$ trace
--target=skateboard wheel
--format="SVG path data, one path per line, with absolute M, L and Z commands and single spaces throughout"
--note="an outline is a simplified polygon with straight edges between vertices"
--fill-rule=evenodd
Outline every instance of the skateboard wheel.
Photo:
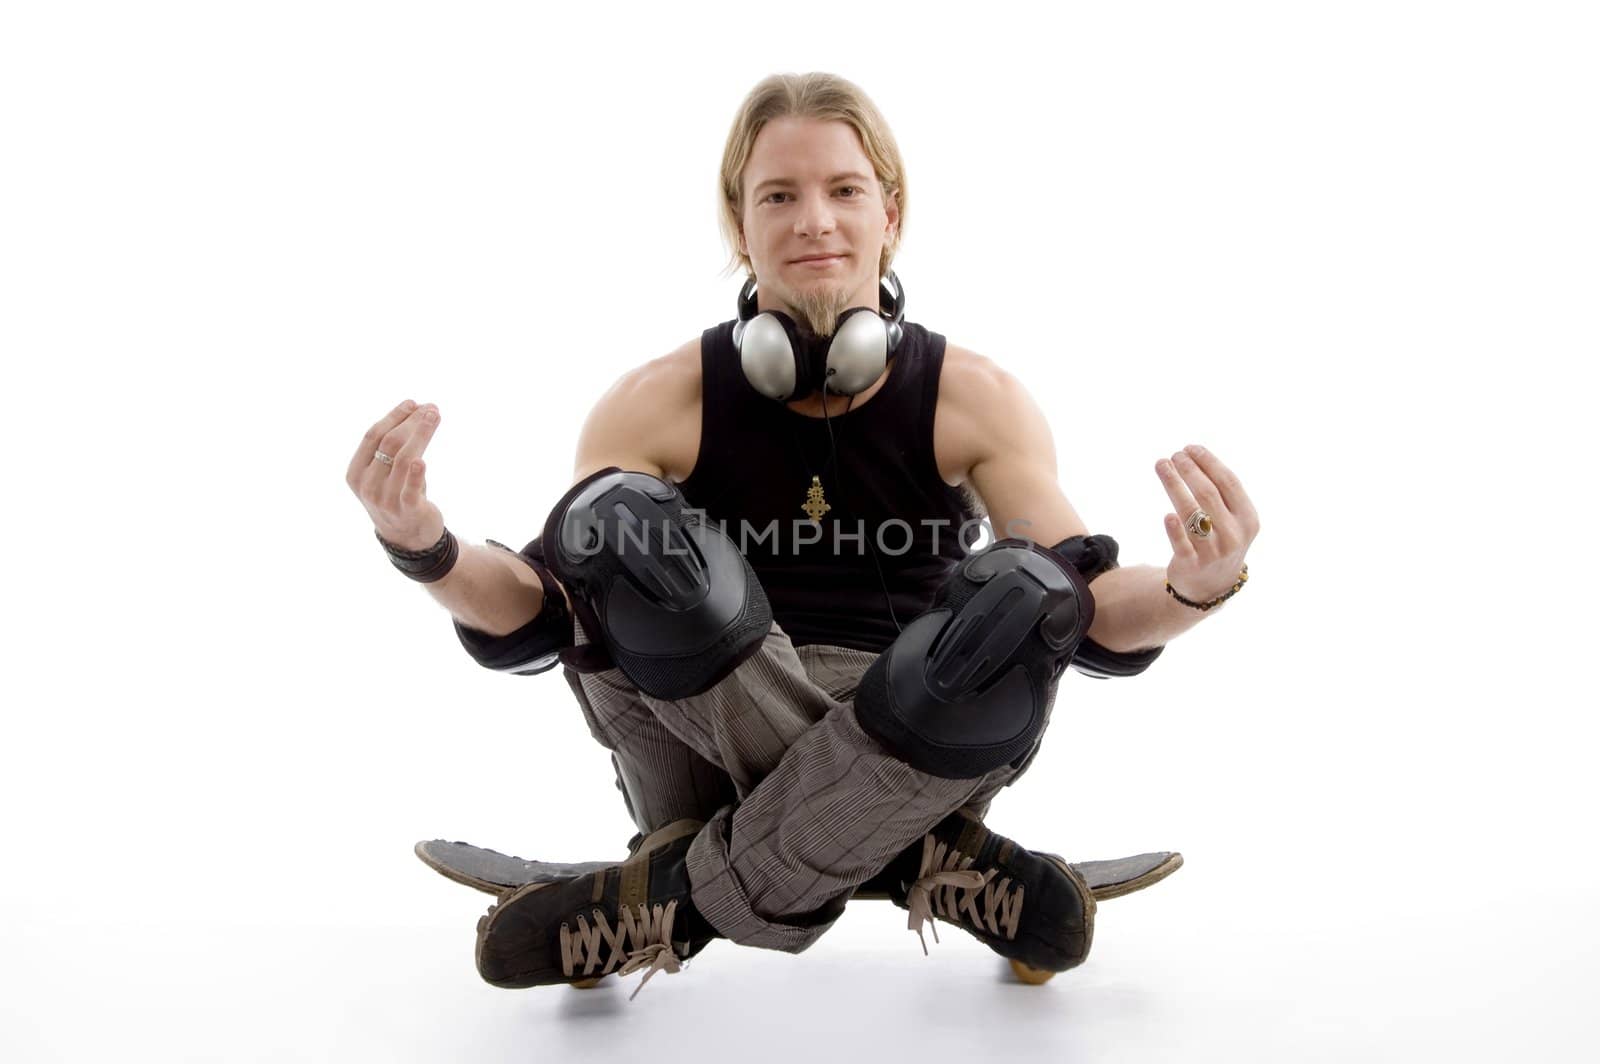
M 1014 959 L 1009 962 L 1014 974 L 1019 981 L 1028 985 L 1041 985 L 1047 982 L 1055 976 L 1055 972 L 1034 968 Z

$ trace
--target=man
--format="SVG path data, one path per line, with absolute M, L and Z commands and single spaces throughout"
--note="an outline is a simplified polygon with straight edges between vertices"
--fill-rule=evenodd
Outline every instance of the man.
M 1165 520 L 1175 556 L 1166 568 L 1117 568 L 1115 541 L 1089 531 L 1057 485 L 1053 441 L 1038 406 L 1006 371 L 899 316 L 904 299 L 889 269 L 907 214 L 904 169 L 888 126 L 859 88 L 831 75 L 770 77 L 751 92 L 733 125 L 723 159 L 724 228 L 749 276 L 737 322 L 727 322 L 621 378 L 597 403 L 580 433 L 573 486 L 525 550 L 459 545 L 425 494 L 422 455 L 440 419 L 436 407 L 404 403 L 368 431 L 347 472 L 394 563 L 427 586 L 452 613 L 462 642 L 480 663 L 514 672 L 541 671 L 559 660 L 596 738 L 613 751 L 622 789 L 643 836 L 622 866 L 506 893 L 479 925 L 478 968 L 496 986 L 575 982 L 617 970 L 672 970 L 715 937 L 798 953 L 832 925 L 851 893 L 872 879 L 919 922 L 932 915 L 966 928 L 1027 974 L 1042 976 L 1080 964 L 1092 940 L 1094 899 L 1065 861 L 1015 845 L 981 824 L 990 800 L 1035 754 L 1067 662 L 1097 675 L 1132 675 L 1245 582 L 1244 554 L 1260 526 L 1239 481 L 1210 453 L 1192 446 L 1156 467 L 1176 511 Z M 966 541 L 981 504 L 998 539 L 978 552 Z

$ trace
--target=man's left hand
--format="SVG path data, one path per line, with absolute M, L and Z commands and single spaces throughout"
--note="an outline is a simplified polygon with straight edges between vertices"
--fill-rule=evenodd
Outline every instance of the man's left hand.
M 1196 444 L 1156 463 L 1156 470 L 1177 512 L 1165 515 L 1165 527 L 1175 555 L 1167 568 L 1167 579 L 1175 592 L 1192 601 L 1205 603 L 1227 592 L 1238 581 L 1247 550 L 1260 530 L 1256 511 L 1237 477 L 1212 453 Z M 1211 520 L 1210 536 L 1202 537 L 1188 530 L 1186 522 L 1197 509 L 1204 510 Z

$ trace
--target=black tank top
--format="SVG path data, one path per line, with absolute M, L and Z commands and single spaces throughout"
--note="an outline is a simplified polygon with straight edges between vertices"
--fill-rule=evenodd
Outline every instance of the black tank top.
M 874 546 L 897 621 L 903 626 L 930 606 L 937 588 L 983 532 L 965 491 L 948 486 L 938 473 L 933 446 L 933 423 L 946 338 L 908 321 L 883 386 L 861 405 L 828 420 L 799 414 L 756 391 L 743 376 L 729 321 L 706 330 L 702 337 L 703 403 L 700 450 L 692 474 L 678 485 L 688 502 L 725 531 L 761 579 L 776 620 L 796 645 L 824 643 L 881 653 L 898 635 L 873 561 Z M 806 505 L 829 507 L 815 523 L 807 514 Z M 830 456 L 829 425 L 838 451 L 836 463 Z M 813 475 L 820 479 L 820 492 L 810 491 Z

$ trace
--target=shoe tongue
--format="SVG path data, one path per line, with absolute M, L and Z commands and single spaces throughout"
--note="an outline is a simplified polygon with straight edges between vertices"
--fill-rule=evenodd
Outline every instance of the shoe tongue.
M 649 905 L 650 900 L 649 891 L 650 881 L 650 851 L 648 846 L 644 846 L 621 865 L 618 871 L 618 905 L 622 908 L 636 908 Z
M 976 860 L 982 859 L 984 846 L 991 834 L 978 819 L 962 816 L 956 822 L 961 828 L 953 839 L 946 835 L 945 840 L 950 848 Z

